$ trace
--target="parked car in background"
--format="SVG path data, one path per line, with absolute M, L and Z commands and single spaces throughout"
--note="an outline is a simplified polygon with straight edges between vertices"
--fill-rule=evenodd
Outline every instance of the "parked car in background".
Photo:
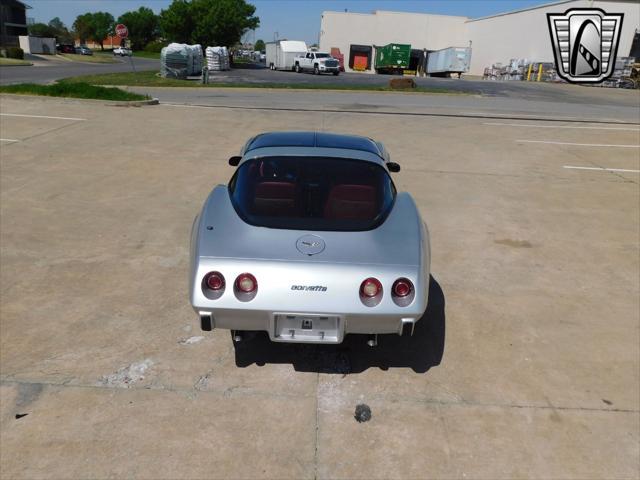
M 128 48 L 124 47 L 118 47 L 113 50 L 113 55 L 116 56 L 123 56 L 121 57 L 128 56 L 132 56 L 132 50 Z
M 390 174 L 400 170 L 381 143 L 365 137 L 311 131 L 264 133 L 250 139 L 238 155 L 229 159 L 229 164 L 237 167 L 228 185 L 219 185 L 214 188 L 193 224 L 191 238 L 190 275 L 190 301 L 205 331 L 217 328 L 232 330 L 234 342 L 242 341 L 245 331 L 266 331 L 273 342 L 339 344 L 347 334 L 366 334 L 370 346 L 377 344 L 377 334 L 411 335 L 427 308 L 430 277 L 430 250 L 429 233 L 410 194 L 397 191 Z
M 93 55 L 93 51 L 90 49 L 85 45 L 81 45 L 75 48 L 75 53 L 81 55 Z
M 300 73 L 304 71 L 312 71 L 316 75 L 323 73 L 331 73 L 334 75 L 339 75 L 340 71 L 338 60 L 334 59 L 329 53 L 317 52 L 308 52 L 304 55 L 300 55 L 294 59 L 294 68 L 296 72 Z
M 75 46 L 71 44 L 56 44 L 56 49 L 58 53 L 66 53 L 75 54 L 76 52 Z

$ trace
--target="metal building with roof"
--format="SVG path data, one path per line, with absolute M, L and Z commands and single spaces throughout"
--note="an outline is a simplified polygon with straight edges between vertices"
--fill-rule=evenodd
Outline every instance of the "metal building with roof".
M 423 13 L 376 11 L 372 13 L 324 12 L 321 19 L 320 40 L 320 50 L 328 52 L 338 48 L 344 56 L 345 71 L 353 71 L 354 57 L 364 57 L 364 72 L 372 73 L 376 47 L 391 43 L 410 44 L 413 49 L 437 50 L 449 47 L 472 47 L 470 74 L 481 75 L 485 67 L 500 62 L 504 63 L 513 58 L 526 58 L 535 62 L 554 62 L 554 57 L 547 24 L 547 13 L 563 13 L 570 8 L 598 8 L 610 13 L 624 13 L 618 53 L 619 57 L 633 56 L 632 45 L 640 43 L 640 3 L 636 0 L 564 0 L 475 19 L 460 16 L 438 15 Z

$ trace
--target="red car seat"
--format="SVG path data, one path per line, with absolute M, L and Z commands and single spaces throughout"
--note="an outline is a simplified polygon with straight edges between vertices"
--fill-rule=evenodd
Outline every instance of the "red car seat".
M 275 181 L 265 181 L 257 184 L 255 189 L 254 202 L 254 214 L 266 216 L 284 216 L 293 215 L 296 211 L 296 188 L 295 183 Z
M 335 186 L 331 189 L 327 199 L 324 215 L 326 219 L 343 219 L 366 220 L 372 219 L 376 214 L 376 204 L 375 187 L 367 185 L 356 185 L 344 184 Z

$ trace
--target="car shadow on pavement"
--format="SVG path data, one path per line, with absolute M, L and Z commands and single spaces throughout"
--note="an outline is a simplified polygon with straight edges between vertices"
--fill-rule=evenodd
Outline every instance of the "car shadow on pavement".
M 244 340 L 235 344 L 235 359 L 237 367 L 246 367 L 254 363 L 260 366 L 267 364 L 291 364 L 296 371 L 341 374 L 360 373 L 372 367 L 377 367 L 383 370 L 390 368 L 410 368 L 417 373 L 426 373 L 431 367 L 439 365 L 443 357 L 445 340 L 445 299 L 443 291 L 437 281 L 431 276 L 429 291 L 429 303 L 425 314 L 416 324 L 413 337 L 401 337 L 395 334 L 378 336 L 378 347 L 368 347 L 365 335 L 347 335 L 342 344 L 334 345 L 289 344 L 271 342 L 266 332 L 246 332 Z

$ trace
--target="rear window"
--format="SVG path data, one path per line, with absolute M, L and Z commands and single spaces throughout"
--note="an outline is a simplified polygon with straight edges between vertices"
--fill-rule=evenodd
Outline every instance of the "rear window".
M 359 231 L 375 228 L 385 220 L 394 203 L 396 191 L 388 172 L 381 166 L 368 161 L 317 157 L 267 157 L 244 162 L 237 170 L 229 185 L 229 191 L 233 205 L 240 217 L 246 222 L 253 225 L 274 228 L 306 230 Z

